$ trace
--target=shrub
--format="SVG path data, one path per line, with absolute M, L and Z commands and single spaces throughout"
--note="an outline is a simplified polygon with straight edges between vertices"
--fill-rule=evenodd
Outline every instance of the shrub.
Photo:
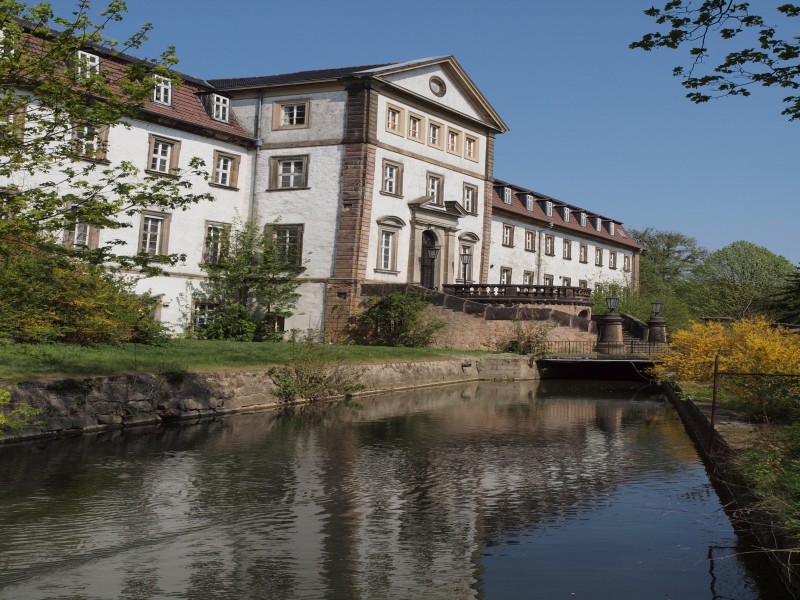
M 396 292 L 377 298 L 372 298 L 362 302 L 363 311 L 357 317 L 355 326 L 350 333 L 360 343 L 373 345 L 418 347 L 429 345 L 435 333 L 445 325 L 441 319 L 432 318 L 426 314 L 428 305 L 421 294 L 412 291 L 405 293 Z
M 5 431 L 17 431 L 32 423 L 35 418 L 40 412 L 38 409 L 33 408 L 26 404 L 21 404 L 11 409 L 6 408 L 10 403 L 11 398 L 9 390 L 0 389 L 0 438 L 2 438 Z
M 500 349 L 504 352 L 508 352 L 526 355 L 531 355 L 536 357 L 543 356 L 547 353 L 549 331 L 553 326 L 548 323 L 514 320 L 513 327 L 511 336 L 501 344 Z

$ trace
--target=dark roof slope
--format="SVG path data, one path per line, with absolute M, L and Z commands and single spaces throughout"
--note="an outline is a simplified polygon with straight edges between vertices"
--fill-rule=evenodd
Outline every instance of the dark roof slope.
M 560 229 L 573 231 L 583 236 L 603 239 L 635 249 L 642 248 L 627 232 L 620 221 L 608 218 L 593 212 L 546 195 L 496 179 L 494 183 L 492 203 L 493 209 L 549 224 Z M 598 232 L 589 218 L 598 217 L 605 221 L 613 221 L 615 225 L 614 230 L 614 235 L 610 235 L 608 227 L 603 225 Z M 512 189 L 511 205 L 504 203 L 500 190 L 506 186 Z M 555 206 L 551 216 L 547 216 L 544 211 L 543 200 L 551 200 Z M 532 195 L 534 198 L 533 211 L 527 210 L 524 196 L 528 194 Z M 558 207 L 569 207 L 571 213 L 569 222 L 565 222 L 562 210 Z M 587 216 L 586 226 L 581 226 L 578 216 L 579 212 L 585 212 Z
M 388 66 L 397 63 L 383 63 L 370 65 L 312 70 L 264 76 L 235 78 L 213 79 L 208 80 L 209 84 L 220 90 L 301 83 L 335 79 L 353 75 L 362 71 Z

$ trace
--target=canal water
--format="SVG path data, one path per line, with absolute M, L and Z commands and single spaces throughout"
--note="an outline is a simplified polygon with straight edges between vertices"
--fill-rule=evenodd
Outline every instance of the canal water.
M 412 599 L 779 599 L 787 596 L 771 582 L 775 575 L 745 554 L 682 424 L 665 399 L 649 388 L 620 383 L 543 381 L 519 383 L 475 383 L 358 399 L 346 404 L 302 409 L 293 414 L 264 413 L 235 416 L 207 423 L 156 430 L 135 430 L 0 448 L 0 598 L 11 600 L 58 598 L 69 599 Z

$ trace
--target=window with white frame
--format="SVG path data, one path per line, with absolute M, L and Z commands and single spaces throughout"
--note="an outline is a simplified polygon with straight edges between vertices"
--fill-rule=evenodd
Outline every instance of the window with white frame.
M 386 160 L 383 160 L 383 170 L 382 191 L 385 193 L 398 196 L 402 194 L 402 165 L 398 163 Z
M 462 244 L 461 249 L 461 257 L 466 256 L 470 257 L 468 261 L 461 260 L 461 266 L 460 270 L 462 283 L 468 283 L 472 281 L 472 263 L 474 259 L 474 250 L 472 245 L 466 244 Z
M 409 114 L 408 120 L 408 124 L 407 133 L 408 138 L 417 141 L 422 141 L 422 135 L 423 119 L 421 116 L 413 114 Z
M 464 140 L 464 157 L 470 160 L 477 161 L 479 157 L 478 156 L 478 140 L 476 137 L 465 135 Z
M 379 266 L 381 270 L 395 270 L 395 254 L 394 250 L 395 246 L 395 238 L 396 234 L 394 231 L 382 230 L 380 233 L 380 259 Z
M 239 156 L 216 151 L 214 153 L 214 166 L 212 174 L 212 180 L 214 184 L 225 187 L 236 188 L 238 183 L 238 174 L 240 158 Z
M 271 175 L 271 189 L 278 189 L 282 190 L 307 188 L 308 182 L 308 156 L 297 156 L 293 157 L 273 157 L 270 159 Z
M 616 269 L 617 267 L 617 252 L 613 251 L 609 251 L 609 268 L 612 269 Z
M 466 212 L 470 214 L 477 214 L 477 201 L 478 187 L 468 184 L 464 184 L 463 193 L 463 207 Z
M 230 225 L 225 223 L 219 223 L 207 222 L 206 227 L 203 252 L 203 262 L 206 264 L 217 264 L 223 259 L 223 249 L 230 230 Z
M 428 128 L 428 144 L 431 146 L 436 147 L 441 149 L 442 145 L 442 126 L 439 124 L 430 122 Z
M 580 279 L 578 283 L 578 287 L 583 289 L 587 289 L 588 287 L 588 281 L 583 279 Z
M 553 286 L 554 284 L 554 276 L 551 274 L 545 274 L 543 278 L 543 284 L 546 286 Z
M 73 136 L 76 153 L 83 158 L 97 160 L 105 160 L 107 152 L 108 126 L 98 126 L 86 125 L 84 126 L 78 126 L 73 129 Z
M 529 194 L 525 194 L 525 202 L 526 210 L 533 212 L 533 206 L 534 200 L 533 195 Z
M 579 222 L 582 227 L 586 227 L 586 222 L 587 216 L 585 212 L 580 212 L 579 215 Z
M 571 287 L 571 278 L 569 277 L 563 277 L 562 280 L 562 286 L 567 287 Z
M 531 252 L 535 252 L 535 231 L 531 230 L 525 230 L 525 250 Z
M 159 255 L 167 254 L 167 242 L 169 219 L 169 215 L 158 213 L 148 213 L 142 213 L 140 229 L 139 248 L 139 252 L 148 254 L 152 256 Z
M 172 101 L 172 82 L 169 78 L 162 76 L 154 75 L 153 102 L 171 107 Z
M 428 174 L 427 179 L 427 192 L 431 202 L 435 204 L 442 205 L 443 203 L 443 176 L 434 174 Z
M 502 245 L 508 247 L 513 247 L 514 235 L 514 225 L 504 224 L 502 232 Z
M 570 208 L 565 206 L 564 208 L 563 206 L 563 219 L 565 223 L 569 223 L 570 222 L 571 212 Z
M 545 215 L 549 217 L 551 217 L 553 212 L 553 202 L 548 200 L 544 202 L 545 208 Z
M 224 122 L 229 122 L 230 112 L 230 99 L 224 96 L 217 94 L 212 95 L 213 108 L 212 117 L 216 120 Z
M 631 263 L 630 256 L 626 254 L 627 255 L 623 255 L 623 271 L 628 272 L 631 270 Z
M 386 128 L 388 131 L 402 135 L 404 126 L 403 121 L 403 110 L 396 107 L 388 106 L 386 114 L 387 116 Z
M 460 155 L 462 150 L 461 147 L 461 133 L 456 130 L 448 128 L 447 139 L 447 151 L 451 153 L 458 154 Z
M 272 120 L 273 130 L 290 129 L 305 128 L 309 126 L 310 112 L 310 101 L 306 100 L 303 101 L 293 100 L 291 101 L 277 102 L 273 104 L 272 114 L 273 114 Z
M 507 267 L 502 267 L 500 270 L 500 285 L 510 285 L 512 276 L 512 269 Z
M 98 75 L 100 71 L 100 59 L 97 55 L 80 50 L 77 53 L 77 73 L 79 77 L 87 78 L 94 75 Z
M 587 263 L 588 261 L 588 246 L 585 244 L 580 244 L 579 247 L 579 261 L 582 263 Z
M 567 260 L 571 260 L 571 251 L 572 245 L 570 240 L 564 239 L 563 242 L 563 259 Z
M 523 285 L 529 286 L 535 284 L 534 273 L 535 272 L 529 271 L 524 271 L 523 276 Z
M 164 174 L 174 174 L 177 169 L 180 144 L 177 140 L 163 138 L 150 134 L 148 170 L 154 172 Z
M 602 266 L 603 264 L 603 252 L 602 248 L 596 248 L 595 251 L 595 266 Z
M 602 219 L 599 217 L 594 217 L 594 227 L 597 232 L 601 231 L 602 223 Z
M 613 221 L 609 221 L 608 229 L 611 236 L 614 236 L 615 234 L 615 224 Z
M 512 202 L 512 191 L 509 187 L 504 187 L 503 190 L 503 202 L 510 205 Z
M 405 226 L 405 222 L 400 218 L 393 216 L 387 216 L 377 220 L 378 230 L 378 244 L 375 270 L 381 272 L 395 275 L 399 274 L 397 267 L 397 251 L 400 233 L 401 229 Z
M 277 261 L 281 264 L 299 266 L 302 264 L 302 252 L 303 232 L 304 226 L 301 224 L 281 224 L 269 226 L 274 228 L 274 233 L 277 252 Z
M 554 247 L 554 235 L 545 234 L 545 254 L 549 256 L 555 256 Z

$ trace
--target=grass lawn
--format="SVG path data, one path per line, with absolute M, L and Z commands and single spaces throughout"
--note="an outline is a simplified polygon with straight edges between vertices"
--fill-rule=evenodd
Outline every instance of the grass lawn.
M 202 371 L 273 366 L 289 364 L 292 347 L 290 343 L 263 343 L 186 340 L 174 340 L 169 345 L 161 347 L 130 344 L 85 347 L 54 344 L 0 344 L 0 381 L 8 383 L 45 379 L 83 377 L 143 372 Z M 324 359 L 333 362 L 357 363 L 406 360 L 434 360 L 466 355 L 476 355 L 481 353 L 462 350 L 419 348 L 372 347 L 349 345 L 342 346 L 324 345 Z

